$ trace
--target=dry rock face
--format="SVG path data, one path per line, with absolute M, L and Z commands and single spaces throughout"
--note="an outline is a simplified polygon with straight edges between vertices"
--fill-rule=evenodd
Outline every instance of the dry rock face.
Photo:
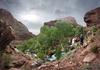
M 86 21 L 87 26 L 91 26 L 95 25 L 96 26 L 100 26 L 100 7 L 98 8 L 97 8 L 86 13 L 84 19 L 85 23 Z
M 44 25 L 50 26 L 48 27 L 55 26 L 55 24 L 57 21 L 57 20 L 53 20 L 55 21 L 45 22 Z
M 69 16 L 69 17 L 62 18 L 61 20 L 63 20 L 70 23 L 77 25 L 78 25 L 74 17 Z
M 87 54 L 83 61 L 84 62 L 88 62 L 88 63 L 93 61 L 96 57 L 96 55 L 92 53 L 88 53 L 90 54 Z
M 15 39 L 15 37 L 12 31 L 11 32 L 11 28 L 4 23 L 5 22 L 0 21 L 0 51 L 5 49 L 7 46 L 8 45 L 9 45 L 11 41 Z
M 34 36 L 31 32 L 29 32 L 25 25 L 24 25 L 20 22 L 15 19 L 10 12 L 9 12 L 4 9 L 0 9 L 0 21 L 4 22 L 5 24 L 10 26 L 15 33 L 16 37 L 15 35 L 16 40 L 21 40 L 25 39 L 23 40 L 28 39 Z
M 29 57 L 20 52 L 16 52 L 15 49 L 15 44 L 14 46 L 11 42 L 15 40 L 23 40 L 28 39 L 32 37 L 33 37 L 33 33 L 32 35 L 28 30 L 22 23 L 18 21 L 7 11 L 3 9 L 0 9 L 0 70 L 29 70 L 33 69 L 31 67 L 32 59 Z
M 60 20 L 71 23 L 72 24 L 78 25 L 74 17 L 69 16 L 69 17 L 62 18 L 58 19 Z M 54 21 L 46 22 L 43 24 L 46 25 L 50 27 L 53 26 L 55 26 L 55 23 L 59 20 L 52 20 Z

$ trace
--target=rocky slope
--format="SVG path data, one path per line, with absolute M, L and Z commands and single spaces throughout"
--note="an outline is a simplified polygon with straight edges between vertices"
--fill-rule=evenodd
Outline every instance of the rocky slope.
M 30 38 L 34 36 L 32 33 L 28 31 L 27 27 L 20 22 L 18 21 L 13 17 L 11 13 L 4 9 L 0 9 L 0 21 L 11 27 L 13 31 L 14 31 L 16 36 L 15 37 L 16 40 L 25 40 Z
M 37 68 L 36 70 L 99 70 L 100 69 L 100 50 L 99 49 L 100 49 L 100 45 L 99 42 L 100 42 L 100 36 L 97 34 L 94 37 L 91 37 L 91 40 L 94 40 L 94 41 L 89 41 L 89 39 L 87 39 L 88 41 L 85 42 L 85 43 L 88 43 L 88 45 L 84 47 L 81 47 L 77 49 L 72 51 L 70 56 L 65 57 L 63 60 L 55 61 L 55 62 L 50 62 L 50 63 L 47 63 Z M 93 50 L 94 47 L 98 47 L 98 53 L 94 53 Z M 97 51 L 96 49 L 95 51 Z M 88 42 L 89 41 L 89 43 Z M 90 37 L 90 36 L 89 36 Z M 91 50 L 92 49 L 92 50 Z
M 22 23 L 18 21 L 7 11 L 3 9 L 0 9 L 0 70 L 29 70 L 33 69 L 31 67 L 32 61 L 31 57 L 27 56 L 19 51 L 14 44 L 11 43 L 18 40 L 19 41 L 20 41 L 28 39 L 33 37 L 34 35 L 28 31 L 28 30 Z
M 31 59 L 30 57 L 26 56 L 23 54 L 15 50 L 17 49 L 14 47 L 15 46 L 10 44 L 14 39 L 15 41 L 15 33 L 11 30 L 10 26 L 9 26 L 4 23 L 0 22 L 0 70 L 25 70 L 25 66 L 26 68 L 26 70 L 32 70 L 30 69 L 29 69 L 31 65 L 32 60 Z
M 98 16 L 95 16 L 95 21 L 92 22 L 92 21 L 94 17 L 90 15 L 89 14 L 87 18 L 86 15 L 85 16 L 84 20 L 86 21 L 88 28 L 86 28 L 86 36 L 87 34 L 84 45 L 83 46 L 76 49 L 72 51 L 71 50 L 71 54 L 70 56 L 66 56 L 62 59 L 57 61 L 46 63 L 35 69 L 35 67 L 33 70 L 100 70 L 100 42 L 99 44 L 100 40 L 100 28 L 98 27 L 99 25 L 99 18 L 97 21 Z M 0 13 L 2 13 L 0 16 L 1 16 L 0 19 L 1 19 L 0 22 L 0 70 L 32 70 L 31 63 L 32 65 L 32 61 L 33 62 L 31 58 L 23 54 L 18 51 L 15 50 L 17 49 L 13 47 L 15 46 L 10 44 L 13 40 L 20 39 L 20 38 L 24 33 L 25 32 L 26 34 L 28 30 L 27 29 L 23 32 L 23 28 L 21 28 L 25 25 L 20 24 L 23 26 L 21 27 L 20 27 L 22 31 L 20 34 L 20 29 L 17 29 L 13 24 L 14 22 L 15 24 L 16 25 L 20 25 L 19 21 L 17 24 L 17 21 L 17 20 L 11 17 L 13 16 L 6 16 L 10 14 L 11 15 L 10 13 L 4 13 L 2 12 L 6 12 L 2 9 L 1 9 L 2 11 Z M 51 22 L 49 23 L 45 23 L 45 25 L 54 26 L 54 23 L 57 21 L 52 21 L 52 24 Z M 97 29 L 95 32 L 91 33 L 92 29 L 93 30 L 92 26 L 94 26 L 94 24 Z M 27 36 L 25 36 L 26 38 L 24 39 L 27 39 Z M 97 13 L 100 14 L 100 12 Z M 29 36 L 28 39 L 30 36 L 29 34 Z M 89 17 L 89 21 L 88 19 Z M 23 27 L 25 28 L 27 27 Z M 12 20 L 13 19 L 15 20 Z M 95 22 L 97 23 L 94 23 Z M 18 33 L 17 31 L 18 30 Z M 20 35 L 21 33 L 21 36 Z
M 84 20 L 87 24 L 87 26 L 91 26 L 95 25 L 100 26 L 100 7 L 98 8 L 97 8 L 87 12 L 85 15 Z

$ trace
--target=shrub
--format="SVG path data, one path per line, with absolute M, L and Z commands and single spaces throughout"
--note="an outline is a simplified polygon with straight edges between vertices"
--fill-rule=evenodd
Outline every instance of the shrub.
M 95 47 L 91 47 L 91 51 L 94 53 L 98 53 L 99 51 L 99 47 L 97 46 L 93 46 Z
M 61 46 L 58 46 L 58 48 L 56 48 L 56 55 L 57 59 L 60 59 L 61 55 Z
M 93 32 L 96 32 L 98 30 L 96 26 L 93 26 L 92 30 L 93 28 Z
M 24 43 L 25 44 L 20 45 L 18 49 L 19 49 L 23 52 L 25 53 L 28 49 L 30 51 L 28 52 L 34 51 L 37 55 L 40 59 L 41 58 L 45 57 L 45 55 L 48 55 L 48 51 L 50 50 L 52 50 L 50 51 L 55 50 L 56 55 L 58 59 L 59 59 L 61 55 L 60 52 L 61 54 L 61 50 L 59 49 L 64 48 L 65 51 L 68 51 L 69 48 L 66 47 L 69 45 L 68 42 L 68 38 L 74 36 L 79 35 L 83 32 L 82 27 L 76 26 L 66 22 L 62 21 L 58 21 L 54 24 L 56 25 L 51 27 L 45 26 L 43 26 L 40 31 L 40 34 L 36 37 L 29 40 Z

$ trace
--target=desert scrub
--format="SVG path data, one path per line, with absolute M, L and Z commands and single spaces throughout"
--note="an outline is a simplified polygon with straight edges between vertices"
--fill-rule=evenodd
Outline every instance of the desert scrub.
M 95 26 L 92 27 L 93 32 L 95 32 L 99 29 Z

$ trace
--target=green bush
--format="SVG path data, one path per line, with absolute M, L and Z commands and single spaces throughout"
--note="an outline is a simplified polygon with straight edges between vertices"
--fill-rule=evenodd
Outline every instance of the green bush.
M 40 59 L 41 58 L 42 58 L 46 56 L 50 50 L 55 50 L 56 55 L 58 59 L 59 59 L 61 55 L 60 56 L 61 52 L 61 47 L 64 48 L 65 48 L 65 51 L 69 51 L 67 50 L 70 48 L 66 49 L 67 47 L 69 45 L 68 40 L 69 37 L 73 37 L 74 36 L 79 35 L 83 32 L 82 27 L 78 26 L 76 26 L 72 24 L 62 21 L 58 21 L 54 24 L 56 25 L 51 27 L 47 26 L 43 26 L 40 31 L 40 34 L 36 37 L 29 40 L 22 44 L 23 45 L 18 46 L 21 51 L 25 53 L 25 51 L 26 53 L 28 49 L 30 53 L 31 52 L 34 51 Z
M 96 26 L 93 26 L 92 28 L 94 33 L 95 32 L 98 30 Z
M 57 49 L 56 47 L 56 54 L 55 52 L 57 59 L 60 59 L 61 55 L 61 47 L 60 45 Z

